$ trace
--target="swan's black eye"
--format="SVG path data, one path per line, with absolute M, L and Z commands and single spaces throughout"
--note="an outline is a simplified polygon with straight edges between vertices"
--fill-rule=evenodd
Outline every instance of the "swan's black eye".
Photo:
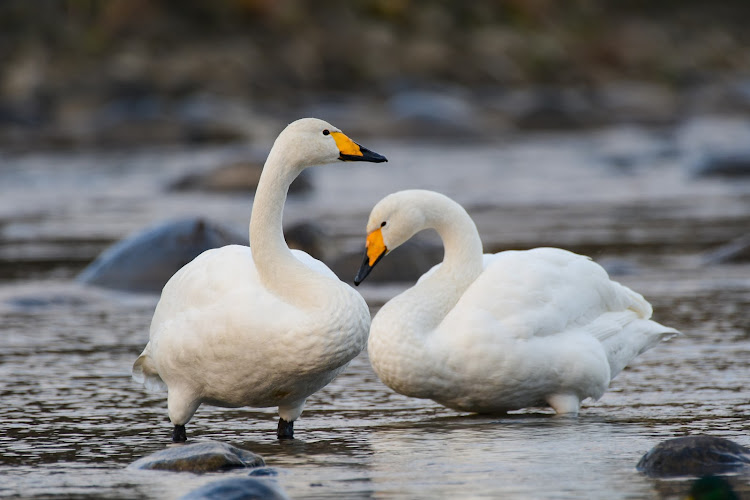
M 384 221 L 381 223 L 381 227 L 387 226 L 386 225 L 386 221 Z
M 330 135 L 330 131 L 328 129 L 324 129 L 323 131 L 323 135 Z

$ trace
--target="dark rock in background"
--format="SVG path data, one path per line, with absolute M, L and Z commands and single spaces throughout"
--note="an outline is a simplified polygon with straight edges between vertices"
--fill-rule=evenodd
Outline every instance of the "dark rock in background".
M 750 467 L 750 449 L 726 439 L 705 435 L 699 435 L 676 438 L 664 441 L 653 448 L 642 457 L 636 466 L 637 470 L 649 476 L 654 477 L 700 476 L 733 472 Z
M 286 227 L 284 230 L 285 239 L 289 248 L 292 249 L 302 250 L 318 260 L 324 260 L 331 249 L 327 248 L 324 231 L 315 222 L 305 221 Z
M 721 246 L 705 255 L 703 261 L 708 264 L 722 264 L 750 262 L 750 234 L 747 234 Z
M 189 472 L 198 473 L 211 472 L 233 468 L 261 467 L 265 465 L 263 458 L 253 452 L 235 447 L 225 443 L 214 441 L 170 446 L 138 460 L 129 465 L 128 468 L 148 470 L 165 470 L 179 472 Z
M 77 280 L 82 283 L 131 292 L 159 293 L 171 276 L 182 267 L 206 250 L 232 244 L 248 245 L 248 238 L 210 221 L 200 218 L 190 218 L 164 223 L 131 236 L 109 247 L 77 276 Z
M 740 178 L 750 178 L 750 150 L 745 151 L 729 152 L 706 153 L 696 160 L 688 167 L 695 176 L 703 177 Z M 750 143 L 746 146 L 750 147 Z
M 335 121 L 342 127 L 364 115 L 377 123 L 369 133 L 426 136 L 471 136 L 476 129 L 490 139 L 512 123 L 521 128 L 564 128 L 628 122 L 660 124 L 695 113 L 750 111 L 748 36 L 744 20 L 750 12 L 747 1 L 724 1 L 719 9 L 709 2 L 683 2 L 676 17 L 672 3 L 602 1 L 569 3 L 520 1 L 422 2 L 371 1 L 338 3 L 219 0 L 208 2 L 150 2 L 143 0 L 111 0 L 107 2 L 29 2 L 25 0 L 5 0 L 0 3 L 0 59 L 4 61 L 0 82 L 0 146 L 22 151 L 66 147 L 125 147 L 136 145 L 210 143 L 269 139 L 264 129 L 278 131 L 310 104 L 336 92 L 354 96 L 361 106 L 376 112 Z M 497 106 L 484 97 L 487 90 L 510 97 Z
M 167 281 L 181 268 L 203 252 L 207 250 L 233 244 L 248 246 L 248 238 L 219 224 L 200 217 L 164 222 L 154 227 L 145 229 L 114 244 L 103 252 L 76 277 L 77 281 L 84 284 L 137 293 L 160 293 Z M 301 222 L 285 228 L 284 232 L 287 243 L 290 248 L 304 251 L 317 259 L 323 260 L 326 254 L 323 230 L 312 222 Z
M 443 250 L 442 246 L 428 242 L 417 236 L 397 248 L 384 257 L 371 272 L 363 283 L 408 282 L 414 282 L 436 264 L 441 263 L 443 256 Z M 330 267 L 342 281 L 351 283 L 364 258 L 364 245 L 361 252 L 348 252 L 332 260 Z
M 239 162 L 221 166 L 210 172 L 202 174 L 192 174 L 180 179 L 171 185 L 170 189 L 176 191 L 199 191 L 224 193 L 239 192 L 254 192 L 260 178 L 264 164 L 264 160 L 257 161 Z M 290 184 L 289 194 L 298 194 L 306 192 L 312 189 L 309 171 L 304 171 Z

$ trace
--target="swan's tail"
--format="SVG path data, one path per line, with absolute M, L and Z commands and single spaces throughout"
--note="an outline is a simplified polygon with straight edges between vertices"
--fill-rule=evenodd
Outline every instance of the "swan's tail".
M 610 366 L 610 377 L 614 378 L 626 365 L 636 357 L 655 346 L 660 342 L 682 334 L 677 330 L 648 319 L 635 319 L 624 325 L 620 331 L 601 340 L 607 354 Z
M 161 392 L 167 390 L 167 386 L 161 378 L 156 369 L 150 356 L 150 343 L 148 343 L 143 352 L 137 359 L 134 364 L 132 370 L 132 378 L 137 382 L 143 384 L 148 391 L 153 392 Z

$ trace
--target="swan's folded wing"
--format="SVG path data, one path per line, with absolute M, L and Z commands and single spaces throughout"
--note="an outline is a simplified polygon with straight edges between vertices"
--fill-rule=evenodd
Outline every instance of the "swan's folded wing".
M 482 317 L 485 323 L 491 318 L 496 322 L 495 329 L 517 338 L 527 338 L 552 335 L 573 329 L 586 330 L 595 337 L 603 339 L 616 333 L 618 326 L 636 317 L 647 319 L 651 314 L 651 307 L 640 295 L 611 280 L 602 268 L 588 258 L 564 250 L 551 248 L 540 248 L 527 251 L 508 251 L 485 256 L 485 270 L 467 290 L 449 316 L 456 315 L 466 318 L 471 315 L 461 312 L 472 308 L 474 317 Z M 598 321 L 602 315 L 607 315 L 604 320 Z M 484 311 L 483 315 L 478 315 L 477 310 Z

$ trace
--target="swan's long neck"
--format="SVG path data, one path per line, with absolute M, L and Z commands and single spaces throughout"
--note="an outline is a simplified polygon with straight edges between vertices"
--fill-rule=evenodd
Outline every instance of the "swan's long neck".
M 294 167 L 294 162 L 283 153 L 283 148 L 273 147 L 263 169 L 256 191 L 250 223 L 250 241 L 254 262 L 263 285 L 270 291 L 283 298 L 301 298 L 315 296 L 303 292 L 307 286 L 320 287 L 320 276 L 303 264 L 292 254 L 285 241 L 282 226 L 283 210 L 289 187 L 294 179 L 298 176 L 302 169 Z
M 437 231 L 444 245 L 444 260 L 436 272 L 420 281 L 413 287 L 402 294 L 397 301 L 400 305 L 402 318 L 409 317 L 413 334 L 420 335 L 427 334 L 437 326 L 456 304 L 470 284 L 474 282 L 483 270 L 483 253 L 481 240 L 474 222 L 461 206 L 445 197 L 432 199 L 425 211 L 425 229 L 432 228 Z

